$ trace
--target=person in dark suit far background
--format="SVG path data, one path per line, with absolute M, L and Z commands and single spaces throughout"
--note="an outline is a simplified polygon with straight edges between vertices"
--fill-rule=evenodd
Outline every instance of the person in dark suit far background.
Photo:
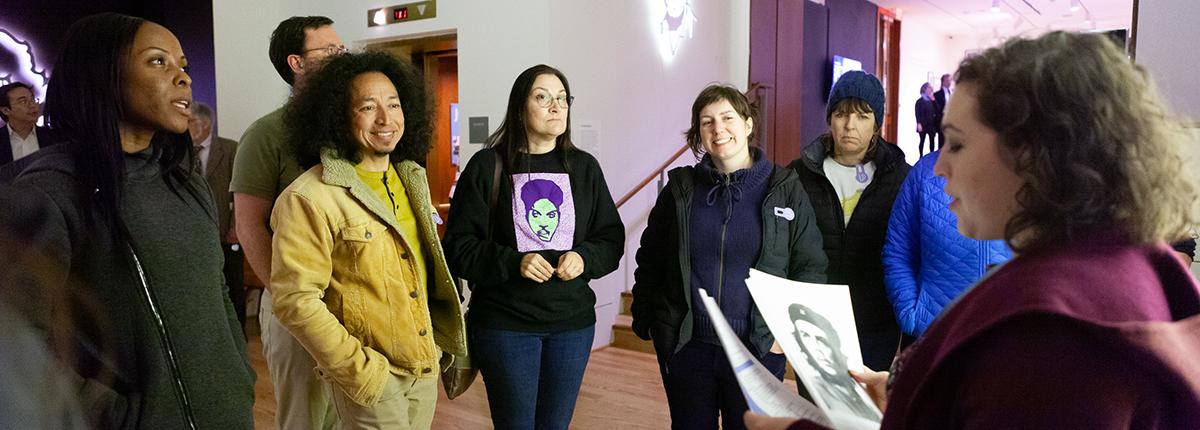
M 244 287 L 244 264 L 243 255 L 233 223 L 233 212 L 232 195 L 229 190 L 232 173 L 233 160 L 236 153 L 237 141 L 216 136 L 213 132 L 213 109 L 203 102 L 196 102 L 191 105 L 192 115 L 189 121 L 188 129 L 192 139 L 197 167 L 210 188 L 218 217 L 218 230 L 224 255 L 224 275 L 230 296 L 244 335 L 246 319 L 246 293 Z
M 920 88 L 921 97 L 917 101 L 915 107 L 915 112 L 917 124 L 917 129 L 920 138 L 918 148 L 918 154 L 925 155 L 923 148 L 927 136 L 929 140 L 929 152 L 935 152 L 939 147 L 935 145 L 935 135 L 940 134 L 940 123 L 939 116 L 936 110 L 932 87 L 929 83 L 924 83 Z
M 935 123 L 939 125 L 937 133 L 937 148 L 941 148 L 945 142 L 945 138 L 940 127 L 946 106 L 953 93 L 952 83 L 952 78 L 950 74 L 943 74 L 940 79 L 940 87 L 938 91 L 934 93 Z
M 40 100 L 36 98 L 30 86 L 20 82 L 14 82 L 0 87 L 0 117 L 6 124 L 0 128 L 0 165 L 4 165 L 25 157 L 40 149 L 53 143 L 49 136 L 48 129 L 44 127 L 37 127 L 36 123 L 41 114 Z

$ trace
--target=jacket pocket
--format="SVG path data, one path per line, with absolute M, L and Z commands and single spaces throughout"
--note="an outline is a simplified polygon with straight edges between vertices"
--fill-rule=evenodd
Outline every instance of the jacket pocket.
M 361 266 L 365 269 L 369 267 L 363 259 L 367 257 L 371 246 L 384 231 L 383 227 L 378 227 L 369 220 L 360 218 L 347 221 L 342 227 L 339 234 L 341 240 L 346 248 L 347 258 L 343 261 L 354 273 L 362 275 Z

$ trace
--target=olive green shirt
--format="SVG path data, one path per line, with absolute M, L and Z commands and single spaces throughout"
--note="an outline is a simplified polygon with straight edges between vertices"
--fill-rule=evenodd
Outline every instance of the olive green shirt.
M 283 120 L 285 105 L 254 122 L 242 135 L 234 161 L 230 188 L 231 192 L 251 195 L 265 199 L 273 203 L 286 187 L 306 170 L 298 165 L 292 150 L 287 144 Z

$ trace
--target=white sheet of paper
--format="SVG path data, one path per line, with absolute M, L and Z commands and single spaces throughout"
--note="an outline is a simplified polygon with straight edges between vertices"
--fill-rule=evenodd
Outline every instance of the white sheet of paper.
M 800 397 L 792 388 L 776 378 L 749 351 L 737 337 L 725 319 L 718 305 L 705 290 L 700 289 L 701 298 L 713 323 L 719 338 L 746 400 L 750 411 L 763 415 L 775 417 L 788 417 L 808 419 L 826 426 L 832 426 L 829 420 L 818 407 Z
M 848 286 L 804 283 L 778 277 L 751 269 L 746 285 L 760 313 L 787 356 L 798 377 L 837 429 L 878 429 L 882 415 L 863 389 L 846 373 L 846 369 L 861 369 L 863 365 Z M 795 305 L 811 318 L 823 320 L 820 328 L 810 323 L 809 327 L 833 331 L 819 335 L 819 339 L 808 336 L 808 343 L 825 342 L 828 348 L 822 365 L 830 375 L 823 375 L 816 366 L 818 359 L 811 359 L 801 346 L 796 332 L 798 326 L 791 316 L 791 308 Z

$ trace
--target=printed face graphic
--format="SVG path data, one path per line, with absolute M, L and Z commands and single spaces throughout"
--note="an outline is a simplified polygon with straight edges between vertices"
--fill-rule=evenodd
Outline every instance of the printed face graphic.
M 517 249 L 521 253 L 544 250 L 558 250 L 563 251 L 572 249 L 575 238 L 575 208 L 572 195 L 570 177 L 565 173 L 518 173 L 512 175 L 514 185 L 512 212 L 512 221 L 517 241 Z
M 532 233 L 542 242 L 551 242 L 558 227 L 560 215 L 559 209 L 564 200 L 564 195 L 560 187 L 552 181 L 543 179 L 535 179 L 525 184 L 521 192 L 521 198 L 526 207 L 526 222 Z
M 810 364 L 827 378 L 835 377 L 844 371 L 836 359 L 838 352 L 834 350 L 830 340 L 824 330 L 808 321 L 798 320 L 794 322 L 796 328 L 797 338 L 802 348 L 808 353 Z
M 556 230 L 557 230 L 559 214 L 558 207 L 548 199 L 543 198 L 536 201 L 527 213 L 527 221 L 530 228 L 537 236 L 541 240 L 547 242 L 551 241 Z

